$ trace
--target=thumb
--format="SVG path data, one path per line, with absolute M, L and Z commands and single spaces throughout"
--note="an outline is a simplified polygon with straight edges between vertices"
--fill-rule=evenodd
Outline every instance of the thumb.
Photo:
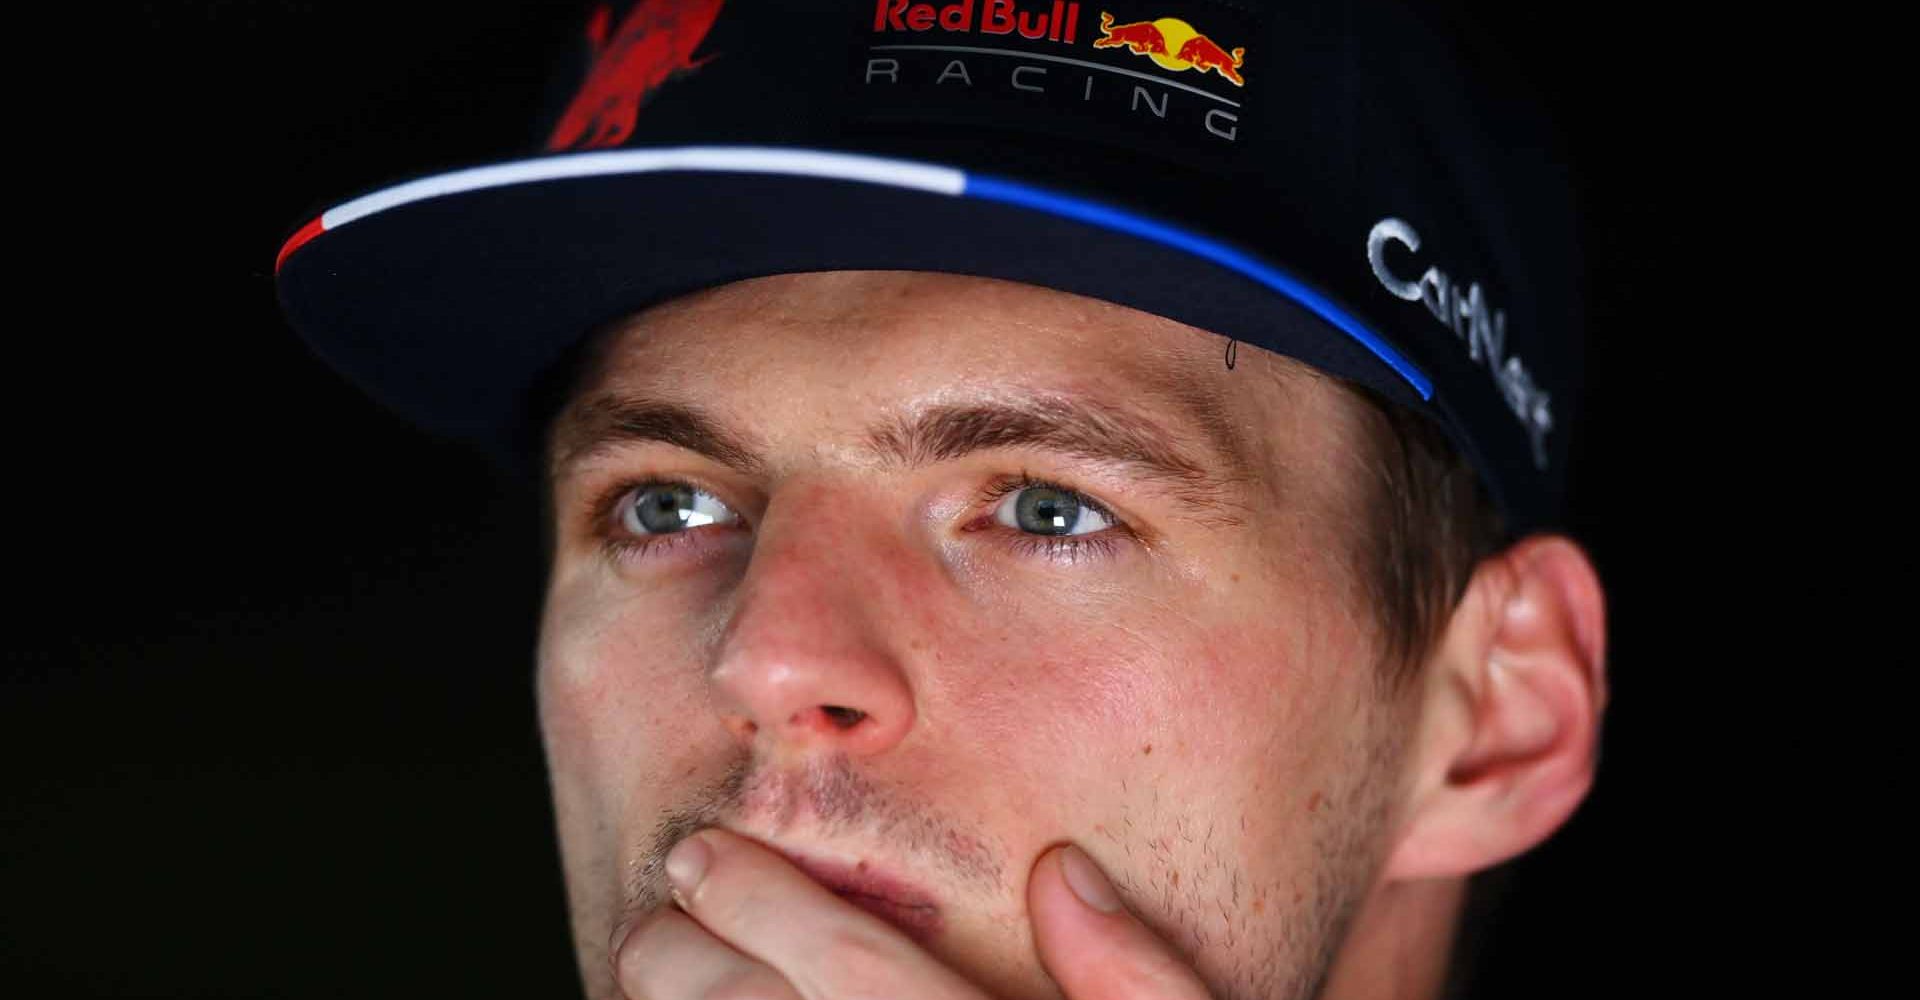
M 1088 855 L 1073 845 L 1064 845 L 1044 853 L 1035 866 L 1028 887 L 1028 902 L 1041 963 L 1070 1000 L 1207 1000 L 1206 988 L 1188 961 L 1126 909 L 1113 886 Z

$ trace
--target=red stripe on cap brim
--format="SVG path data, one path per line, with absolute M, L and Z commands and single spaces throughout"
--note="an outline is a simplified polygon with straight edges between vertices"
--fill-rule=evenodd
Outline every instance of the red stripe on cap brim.
M 324 218 L 317 216 L 297 230 L 285 243 L 278 253 L 273 272 L 277 275 L 284 261 L 296 250 L 325 231 Z

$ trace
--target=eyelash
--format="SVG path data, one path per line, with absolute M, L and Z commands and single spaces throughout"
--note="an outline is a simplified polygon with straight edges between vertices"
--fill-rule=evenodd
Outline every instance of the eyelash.
M 1105 505 L 1064 483 L 1032 477 L 1024 469 L 1018 476 L 1008 477 L 982 490 L 975 503 L 992 506 L 991 502 L 1022 489 L 1039 488 L 1061 492 L 1109 522 L 1110 528 L 1091 535 L 1077 536 L 1037 535 L 1018 532 L 1006 544 L 1022 555 L 1037 555 L 1071 565 L 1089 556 L 1112 557 L 1117 545 L 1116 534 L 1133 537 L 1132 528 Z M 690 529 L 656 536 L 633 536 L 620 526 L 616 517 L 621 505 L 632 492 L 658 486 L 683 485 L 711 493 L 695 481 L 653 478 L 620 481 L 601 493 L 590 507 L 597 533 L 607 554 L 619 563 L 641 558 L 658 558 L 698 533 Z M 996 521 L 989 530 L 1005 528 Z

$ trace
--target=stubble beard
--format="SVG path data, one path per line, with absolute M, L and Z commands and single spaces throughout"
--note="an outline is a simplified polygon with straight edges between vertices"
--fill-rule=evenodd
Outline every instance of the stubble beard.
M 1148 926 L 1190 960 L 1215 1000 L 1313 1000 L 1320 997 L 1384 856 L 1395 783 L 1406 739 L 1382 710 L 1370 709 L 1368 722 L 1349 735 L 1341 757 L 1355 765 L 1330 775 L 1325 798 L 1310 820 L 1311 869 L 1262 884 L 1249 880 L 1244 862 L 1218 853 L 1210 847 L 1222 824 L 1248 822 L 1240 817 L 1209 817 L 1203 826 L 1179 817 L 1162 817 L 1160 826 L 1137 833 L 1129 828 L 1125 854 L 1137 858 L 1143 850 L 1151 861 L 1136 878 L 1128 870 L 1115 874 L 1125 897 Z M 1180 858 L 1201 857 L 1201 866 L 1176 879 L 1175 852 L 1165 845 L 1172 841 L 1189 845 Z
M 1320 994 L 1379 864 L 1403 738 L 1377 711 L 1362 731 L 1349 737 L 1343 758 L 1360 764 L 1332 775 L 1333 784 L 1310 823 L 1313 865 L 1302 883 L 1253 884 L 1240 860 L 1212 850 L 1212 839 L 1224 817 L 1209 818 L 1204 828 L 1183 816 L 1154 816 L 1106 836 L 1128 858 L 1147 858 L 1145 866 L 1111 872 L 1123 896 L 1145 924 L 1187 957 L 1217 1000 L 1313 1000 Z M 803 811 L 828 836 L 849 830 L 869 831 L 901 857 L 927 863 L 958 882 L 996 893 L 1003 882 L 1005 852 L 995 842 L 929 805 L 878 791 L 842 757 L 824 758 L 797 774 L 769 775 L 744 754 L 730 761 L 723 773 L 663 814 L 648 834 L 647 845 L 627 866 L 617 912 L 606 918 L 609 929 L 666 904 L 664 857 L 685 835 L 742 815 L 771 815 L 783 826 Z M 1180 878 L 1176 858 L 1201 857 L 1201 867 Z

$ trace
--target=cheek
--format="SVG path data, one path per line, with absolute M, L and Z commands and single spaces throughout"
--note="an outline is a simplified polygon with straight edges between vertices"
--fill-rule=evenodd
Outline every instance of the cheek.
M 619 596 L 601 581 L 591 579 L 553 586 L 544 608 L 537 652 L 537 694 L 540 724 L 556 797 L 569 812 L 591 814 L 595 826 L 603 826 L 630 812 L 654 810 L 678 786 L 693 780 L 699 761 L 716 759 L 699 728 L 711 722 L 711 736 L 723 740 L 724 734 L 712 717 L 697 672 L 686 668 L 694 656 L 682 631 L 662 627 L 674 610 L 636 611 L 631 592 Z
M 1012 755 L 1064 765 L 1097 754 L 1105 736 L 1122 735 L 1159 701 L 1167 636 L 1153 635 L 1154 625 L 1116 622 L 1114 610 L 1048 598 L 1020 606 L 998 604 L 976 616 L 927 623 L 930 628 L 917 655 L 922 668 L 919 686 L 933 704 L 928 720 L 944 719 L 956 727 L 965 742 L 1001 755 Z
M 1265 610 L 1241 608 L 1202 592 L 1144 601 L 1138 588 L 1123 595 L 1082 592 L 1075 597 L 998 606 L 974 620 L 924 624 L 924 688 L 942 702 L 930 716 L 962 726 L 961 742 L 975 746 L 988 760 L 1061 805 L 1060 821 L 1114 804 L 1124 778 L 1129 789 L 1147 788 L 1166 774 L 1176 781 L 1200 780 L 1224 794 L 1246 775 L 1260 781 L 1253 759 L 1287 770 L 1294 762 L 1275 758 L 1294 750 L 1301 718 L 1311 718 L 1313 701 L 1325 694 L 1313 658 L 1319 645 L 1300 621 Z
M 1138 593 L 1071 604 L 1055 601 L 994 619 L 994 626 L 935 635 L 958 664 L 951 717 L 964 721 L 1000 768 L 1015 769 L 1036 801 L 1058 804 L 1053 819 L 1067 835 L 1083 835 L 1089 816 L 1109 824 L 1120 811 L 1143 825 L 1172 814 L 1226 816 L 1254 842 L 1273 845 L 1296 833 L 1330 793 L 1321 777 L 1342 765 L 1342 734 L 1359 725 L 1370 646 L 1337 585 L 1325 585 L 1325 576 L 1276 578 L 1245 566 L 1220 572 L 1225 586 L 1204 585 L 1174 599 L 1142 601 Z
M 1081 756 L 1090 747 L 1110 746 L 1112 752 L 1173 753 L 1189 765 L 1232 766 L 1273 741 L 1295 742 L 1353 673 L 1362 650 L 1342 608 L 1315 599 L 1314 589 L 1267 586 L 1250 586 L 1243 601 L 1228 593 L 1191 593 L 1178 598 L 1143 602 L 1138 596 L 1081 607 L 1048 606 L 1043 614 L 1010 622 L 986 633 L 992 640 L 966 655 L 972 663 L 1003 665 L 967 687 L 965 717 L 980 719 L 987 734 L 1011 747 L 1039 739 L 1037 754 Z

